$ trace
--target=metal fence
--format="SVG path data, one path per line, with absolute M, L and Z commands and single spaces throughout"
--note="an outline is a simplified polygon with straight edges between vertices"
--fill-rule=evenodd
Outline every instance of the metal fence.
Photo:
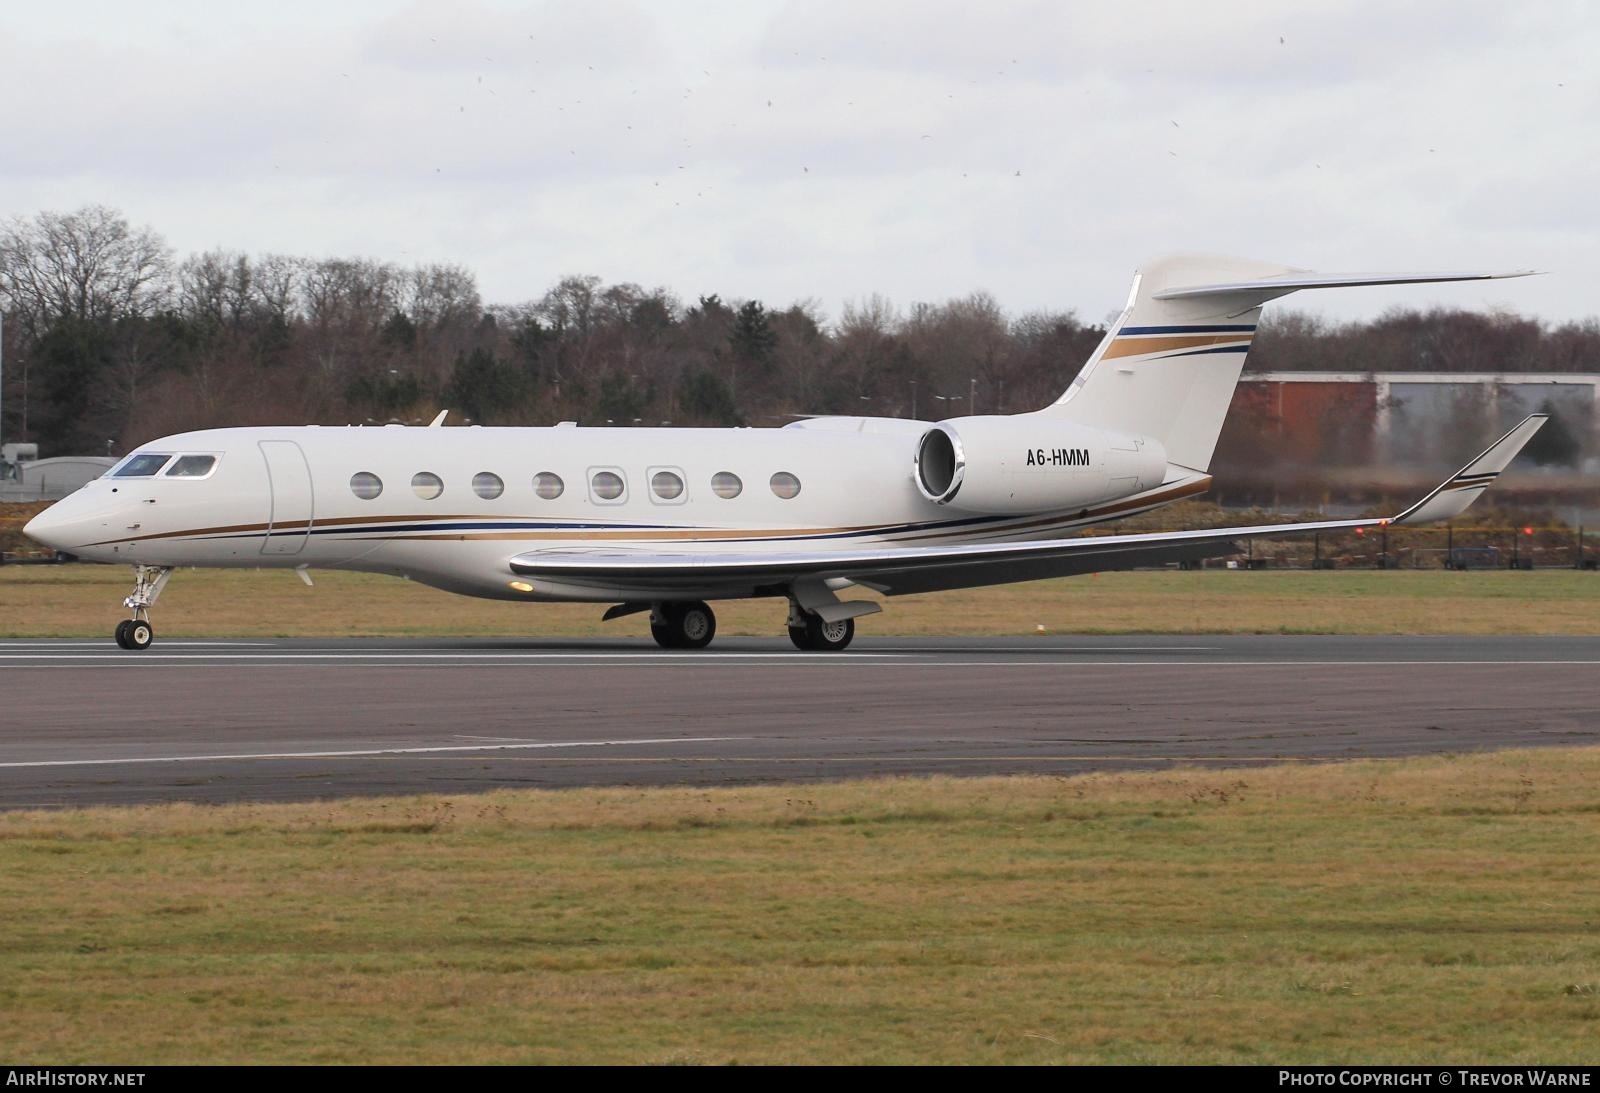
M 0 503 L 31 503 L 43 501 L 58 501 L 76 491 L 82 484 L 76 482 L 59 486 L 55 486 L 46 481 L 37 485 L 12 482 L 0 484 Z
M 1215 559 L 1203 563 L 1207 568 L 1298 569 L 1388 568 L 1393 569 L 1506 569 L 1569 568 L 1600 570 L 1600 535 L 1584 529 L 1561 526 L 1488 526 L 1388 528 L 1375 524 L 1358 532 L 1316 535 L 1290 540 L 1252 540 L 1241 543 L 1245 550 L 1237 558 Z

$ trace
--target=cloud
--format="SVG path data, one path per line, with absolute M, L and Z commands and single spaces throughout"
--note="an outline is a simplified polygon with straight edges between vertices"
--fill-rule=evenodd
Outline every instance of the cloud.
M 671 9 L 628 3 L 317 4 L 288 0 L 268 8 L 163 7 L 157 15 L 109 4 L 13 9 L 0 22 L 0 94 L 19 105 L 0 121 L 7 151 L 0 214 L 105 202 L 164 232 L 179 250 L 213 247 L 453 261 L 476 270 L 487 299 L 523 300 L 570 272 L 767 300 L 841 300 L 880 291 L 904 303 L 990 289 L 1012 310 L 1073 307 L 1096 320 L 1121 302 L 1132 267 L 1164 250 L 1214 250 L 1327 269 L 1545 266 L 1562 276 L 1498 286 L 1306 297 L 1311 306 L 1347 317 L 1397 302 L 1504 303 L 1557 318 L 1594 312 L 1587 286 L 1600 274 L 1589 132 L 1600 106 L 1596 18 L 1584 10 L 1469 4 L 1115 5 L 794 2 Z

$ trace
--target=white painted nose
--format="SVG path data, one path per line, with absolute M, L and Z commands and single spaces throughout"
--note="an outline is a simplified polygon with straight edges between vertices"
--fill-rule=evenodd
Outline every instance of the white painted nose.
M 57 551 L 81 555 L 94 544 L 109 537 L 109 528 L 116 513 L 116 507 L 87 487 L 43 510 L 24 526 L 24 533 L 34 540 Z
M 23 527 L 24 534 L 36 541 L 55 550 L 66 551 L 70 549 L 63 536 L 72 521 L 62 519 L 57 511 L 58 505 L 53 505 L 37 515 Z

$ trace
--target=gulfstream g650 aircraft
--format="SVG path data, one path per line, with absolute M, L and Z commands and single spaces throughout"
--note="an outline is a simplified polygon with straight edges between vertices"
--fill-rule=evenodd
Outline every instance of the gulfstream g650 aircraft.
M 1521 274 L 1326 275 L 1235 259 L 1183 256 L 1152 261 L 1135 277 L 1127 306 L 1066 393 L 1043 410 L 1011 416 L 968 416 L 933 423 L 890 418 L 819 417 L 776 429 L 441 428 L 230 428 L 174 435 L 142 446 L 105 475 L 36 517 L 25 532 L 51 547 L 94 561 L 131 563 L 137 580 L 116 636 L 123 648 L 144 649 L 153 639 L 149 613 L 174 566 L 345 568 L 403 576 L 454 592 L 497 599 L 610 603 L 605 618 L 649 610 L 653 635 L 664 648 L 702 648 L 715 636 L 715 616 L 706 601 L 763 596 L 786 598 L 788 634 L 800 650 L 843 650 L 853 638 L 855 618 L 881 610 L 875 601 L 839 599 L 856 585 L 891 596 L 1081 573 L 1236 552 L 1238 539 L 1352 529 L 1374 521 L 1337 521 L 1156 534 L 1073 537 L 1072 530 L 1149 510 L 1205 491 L 1213 450 L 1265 302 L 1301 289 L 1487 279 Z M 1544 422 L 1537 414 L 1521 423 L 1441 486 L 1389 522 L 1418 523 L 1452 517 L 1477 498 Z

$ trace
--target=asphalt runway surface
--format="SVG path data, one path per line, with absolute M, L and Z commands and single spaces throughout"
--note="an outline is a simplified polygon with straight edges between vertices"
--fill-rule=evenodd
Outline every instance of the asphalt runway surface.
M 1120 768 L 1320 761 L 1531 746 L 1600 744 L 1600 638 L 1499 637 L 1063 636 L 1001 639 L 862 638 L 845 654 L 800 654 L 784 640 L 727 638 L 702 652 L 665 652 L 646 641 L 360 640 L 161 641 L 143 653 L 123 652 L 109 640 L 0 641 L 0 808 L 182 801 L 301 800 L 340 796 L 614 784 L 731 784 L 903 774 L 1069 773 Z

